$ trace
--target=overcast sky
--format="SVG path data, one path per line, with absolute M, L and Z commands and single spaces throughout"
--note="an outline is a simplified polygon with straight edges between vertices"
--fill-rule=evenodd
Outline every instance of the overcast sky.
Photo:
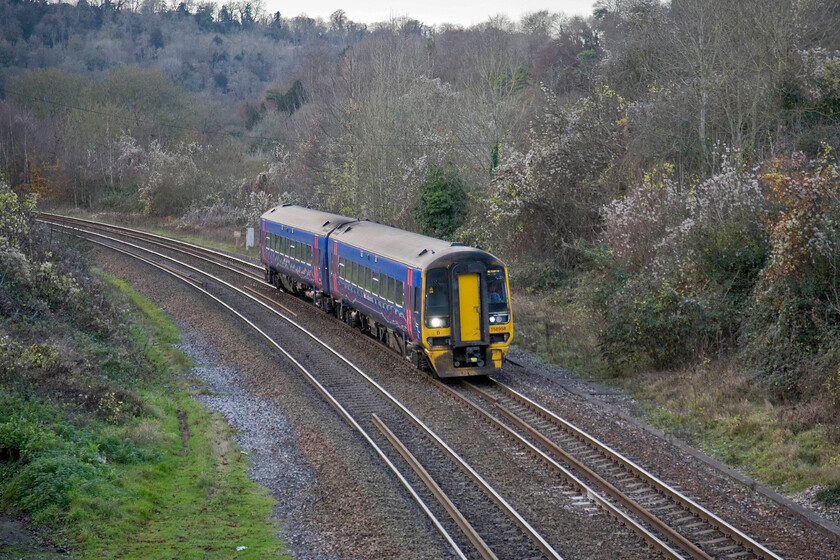
M 427 25 L 437 25 L 443 23 L 452 23 L 461 25 L 466 27 L 486 21 L 492 16 L 499 14 L 505 14 L 514 21 L 518 21 L 523 14 L 543 10 L 563 13 L 570 16 L 575 15 L 590 16 L 595 0 L 555 0 L 551 2 L 544 0 L 493 0 L 462 2 L 449 0 L 311 0 L 304 2 L 289 2 L 282 0 L 264 0 L 264 6 L 267 12 L 272 13 L 279 11 L 287 19 L 304 13 L 310 17 L 320 17 L 327 21 L 330 14 L 340 9 L 344 10 L 350 20 L 361 23 L 372 23 L 386 21 L 394 17 L 408 16 Z

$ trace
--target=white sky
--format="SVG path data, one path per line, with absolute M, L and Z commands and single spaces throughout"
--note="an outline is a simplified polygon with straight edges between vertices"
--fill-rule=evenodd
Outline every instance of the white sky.
M 461 25 L 465 27 L 484 22 L 494 15 L 505 14 L 516 23 L 525 13 L 547 10 L 571 16 L 575 15 L 590 16 L 595 0 L 516 0 L 485 0 L 481 2 L 461 2 L 449 0 L 311 0 L 307 2 L 288 2 L 284 0 L 264 0 L 264 10 L 270 14 L 279 11 L 284 18 L 294 17 L 303 13 L 310 17 L 321 17 L 327 22 L 330 14 L 340 9 L 344 10 L 349 20 L 367 24 L 386 21 L 394 17 L 407 16 L 427 25 L 438 25 L 444 23 L 451 23 Z

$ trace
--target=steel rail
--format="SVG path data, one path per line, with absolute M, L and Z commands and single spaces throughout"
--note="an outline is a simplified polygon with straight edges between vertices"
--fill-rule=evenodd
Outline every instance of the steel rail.
M 518 401 L 578 439 L 621 465 L 631 473 L 674 501 L 709 523 L 742 547 L 765 559 L 774 560 L 782 560 L 782 558 L 767 548 L 698 503 L 676 490 L 654 475 L 596 438 L 585 432 L 521 393 L 494 379 L 489 380 L 510 398 Z M 494 399 L 491 395 L 487 394 L 487 398 Z M 482 389 L 473 386 L 477 391 Z
M 202 287 L 188 280 L 184 276 L 165 266 L 136 254 L 102 242 L 87 238 L 91 242 L 126 255 L 152 266 L 170 275 L 200 292 L 218 304 L 243 322 L 257 333 L 279 352 L 297 369 L 302 373 L 305 377 L 327 401 L 363 438 L 398 479 L 401 484 L 409 493 L 447 543 L 461 560 L 469 560 L 445 528 L 407 480 L 367 432 L 359 423 L 317 379 L 311 372 L 284 348 L 253 322 L 226 303 Z M 222 280 L 205 273 L 207 277 L 223 284 L 227 284 Z M 176 262 L 176 259 L 150 252 Z M 135 248 L 148 251 L 147 249 L 129 244 Z M 178 263 L 182 266 L 190 267 L 184 263 Z M 112 240 L 118 243 L 125 243 L 118 240 Z
M 376 414 L 373 414 L 373 422 L 380 431 L 397 450 L 404 459 L 426 485 L 429 490 L 450 515 L 474 547 L 485 560 L 498 560 L 498 558 L 455 505 L 444 492 L 422 465 L 410 451 Z
M 428 427 L 413 413 L 383 387 L 362 370 L 299 323 L 241 289 L 221 279 L 188 264 L 179 262 L 171 257 L 134 244 L 125 242 L 97 232 L 83 232 L 89 235 L 94 235 L 147 252 L 161 258 L 175 262 L 182 266 L 211 278 L 233 291 L 265 308 L 302 332 L 354 371 L 407 417 L 474 480 L 482 489 L 526 534 L 547 556 L 556 560 L 563 560 L 562 556 L 495 490 L 486 480 L 465 461 L 441 438 Z M 58 223 L 59 226 L 78 231 L 82 231 L 77 228 Z
M 486 421 L 522 445 L 533 454 L 548 464 L 559 473 L 569 482 L 605 511 L 625 525 L 630 527 L 640 536 L 656 549 L 667 556 L 674 559 L 683 559 L 684 557 L 653 533 L 613 504 L 583 480 L 512 429 L 500 422 L 478 406 L 450 387 L 437 380 L 432 380 L 433 384 L 463 403 Z M 712 559 L 700 551 L 701 555 L 693 557 L 707 560 Z M 602 481 L 608 485 L 607 481 Z
M 122 226 L 80 218 L 64 216 L 56 214 L 41 212 L 39 216 L 47 216 L 56 221 L 65 221 L 71 223 L 82 223 L 87 224 L 91 227 L 103 229 L 112 229 L 125 233 L 125 235 L 132 237 L 142 236 L 161 243 L 168 243 L 187 247 L 200 253 L 216 256 L 226 260 L 233 261 L 245 268 L 250 268 L 261 272 L 264 270 L 262 266 L 230 254 L 219 251 L 181 240 L 149 232 L 129 228 Z M 224 266 L 217 262 L 211 261 L 205 257 L 197 255 L 192 255 L 196 258 L 202 259 L 220 266 Z M 245 274 L 244 269 L 237 272 Z M 228 268 L 232 271 L 236 271 L 236 269 Z

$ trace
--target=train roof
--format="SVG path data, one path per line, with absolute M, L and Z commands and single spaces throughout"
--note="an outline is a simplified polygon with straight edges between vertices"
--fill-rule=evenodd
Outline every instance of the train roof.
M 382 256 L 391 260 L 404 263 L 419 268 L 425 268 L 443 257 L 460 252 L 476 252 L 481 251 L 458 243 L 454 243 L 403 230 L 390 226 L 368 221 L 360 221 L 343 225 L 331 235 L 333 239 Z
M 438 261 L 445 261 L 457 254 L 469 253 L 486 261 L 500 262 L 497 258 L 483 250 L 456 243 L 446 241 L 366 220 L 362 220 L 291 205 L 282 205 L 273 208 L 262 215 L 263 219 L 292 227 L 330 235 L 332 239 L 413 267 L 424 269 Z
M 286 204 L 272 207 L 260 217 L 267 221 L 284 225 L 314 233 L 328 234 L 337 227 L 357 220 L 352 218 L 293 205 Z

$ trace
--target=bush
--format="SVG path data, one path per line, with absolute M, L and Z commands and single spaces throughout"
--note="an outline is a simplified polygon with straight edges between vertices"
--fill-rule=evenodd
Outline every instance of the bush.
M 650 174 L 622 200 L 615 201 L 603 209 L 605 224 L 603 239 L 607 248 L 603 265 L 618 282 L 607 280 L 600 305 L 608 324 L 601 334 L 602 349 L 610 360 L 634 367 L 649 365 L 662 368 L 681 365 L 706 354 L 728 351 L 736 346 L 745 311 L 749 306 L 755 285 L 770 253 L 767 236 L 761 224 L 769 209 L 755 170 L 746 169 L 738 154 L 724 152 L 720 157 L 720 170 L 689 189 L 682 189 L 671 179 L 669 166 Z
M 19 417 L 13 418 L 6 422 L 0 423 L 0 461 L 16 461 L 29 462 L 40 452 L 55 445 L 56 441 L 55 435 L 34 425 L 29 421 Z
M 160 461 L 162 457 L 160 453 L 139 449 L 131 439 L 121 439 L 112 435 L 103 439 L 99 446 L 100 451 L 104 454 L 106 458 L 112 462 L 122 464 L 132 464 L 150 461 Z
M 463 182 L 459 175 L 458 170 L 451 167 L 444 168 L 433 165 L 426 180 L 421 187 L 418 204 L 414 212 L 414 216 L 421 228 L 423 234 L 444 239 L 452 239 L 454 233 L 464 222 L 466 214 L 467 196 Z
M 761 275 L 745 324 L 741 358 L 754 375 L 780 399 L 795 398 L 823 390 L 840 369 L 840 249 L 837 225 L 840 221 L 840 180 L 834 167 L 825 158 L 821 161 L 808 161 L 802 156 L 774 160 L 761 178 L 768 188 L 776 210 L 766 224 L 772 247 L 770 257 Z
M 77 490 L 87 481 L 92 480 L 96 473 L 96 466 L 73 455 L 56 453 L 40 456 L 20 469 L 5 486 L 2 496 L 3 503 L 7 506 L 35 517 L 48 518 L 57 511 L 67 506 L 72 491 Z
M 600 334 L 600 343 L 603 354 L 612 364 L 631 369 L 638 369 L 649 366 L 665 368 L 686 363 L 699 354 L 719 344 L 720 334 L 720 303 L 703 296 L 682 293 L 674 287 L 648 278 L 636 276 L 624 283 L 602 302 L 602 308 L 607 324 Z

